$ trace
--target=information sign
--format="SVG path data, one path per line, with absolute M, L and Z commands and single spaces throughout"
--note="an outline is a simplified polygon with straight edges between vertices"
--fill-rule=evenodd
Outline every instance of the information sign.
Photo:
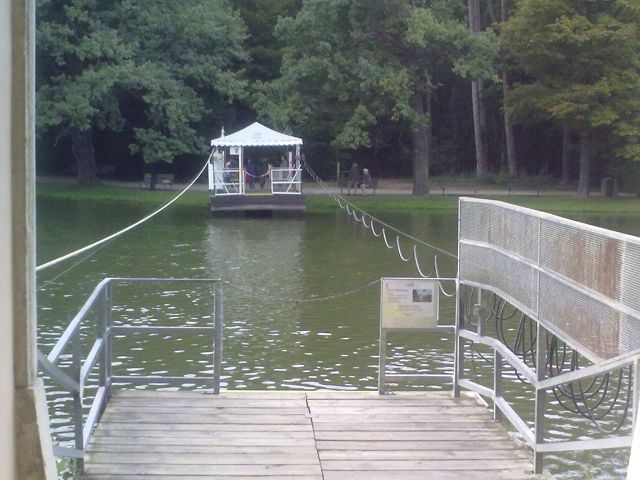
M 438 281 L 430 279 L 383 278 L 381 285 L 381 329 L 433 330 L 437 329 L 438 319 L 438 310 L 439 288 Z

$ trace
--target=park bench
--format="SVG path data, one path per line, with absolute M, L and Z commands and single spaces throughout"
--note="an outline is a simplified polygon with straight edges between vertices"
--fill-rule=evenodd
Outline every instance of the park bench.
M 473 190 L 473 196 L 477 196 L 479 192 L 479 187 L 476 181 L 468 178 L 446 178 L 448 179 L 439 180 L 438 185 L 442 192 L 442 196 L 446 196 L 452 190 L 463 188 L 468 188 Z
M 159 173 L 161 174 L 157 174 L 156 185 L 162 185 L 163 189 L 167 189 L 172 190 L 174 181 L 174 174 Z M 146 189 L 150 189 L 151 185 L 151 179 L 153 174 L 149 173 L 145 173 L 142 182 L 140 182 L 140 188 Z
M 349 188 L 350 180 L 350 171 L 342 171 L 337 181 L 337 185 L 340 190 L 340 194 L 343 194 L 343 190 L 346 188 L 349 194 L 351 193 Z M 370 188 L 375 196 L 378 184 L 378 179 L 371 177 L 371 187 L 366 187 L 362 183 L 360 187 L 354 189 L 357 195 L 358 188 L 362 189 L 364 194 L 365 188 Z

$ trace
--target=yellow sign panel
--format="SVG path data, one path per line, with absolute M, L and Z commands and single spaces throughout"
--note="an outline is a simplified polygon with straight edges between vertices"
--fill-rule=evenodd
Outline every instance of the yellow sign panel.
M 438 320 L 438 310 L 439 286 L 437 281 L 429 279 L 383 278 L 381 285 L 381 329 L 413 329 L 428 330 L 437 328 Z

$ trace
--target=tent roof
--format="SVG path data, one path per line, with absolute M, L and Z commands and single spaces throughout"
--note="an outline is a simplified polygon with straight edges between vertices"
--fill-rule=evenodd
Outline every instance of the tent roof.
M 211 140 L 211 146 L 277 146 L 302 145 L 302 139 L 291 136 L 272 130 L 257 122 L 255 122 L 247 127 L 230 135 Z

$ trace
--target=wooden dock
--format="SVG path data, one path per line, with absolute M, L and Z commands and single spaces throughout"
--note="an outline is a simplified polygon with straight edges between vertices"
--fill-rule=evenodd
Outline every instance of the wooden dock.
M 544 478 L 532 474 L 532 461 L 528 451 L 514 442 L 502 427 L 491 420 L 490 411 L 469 393 L 456 401 L 450 393 L 426 392 L 378 396 L 377 392 L 347 392 L 319 391 L 297 392 L 271 391 L 226 391 L 217 396 L 192 392 L 118 391 L 109 403 L 89 446 L 85 466 L 85 479 L 92 480 L 148 479 L 153 480 L 193 479 L 202 480 L 240 479 L 357 480 L 392 480 L 504 479 L 515 480 Z

